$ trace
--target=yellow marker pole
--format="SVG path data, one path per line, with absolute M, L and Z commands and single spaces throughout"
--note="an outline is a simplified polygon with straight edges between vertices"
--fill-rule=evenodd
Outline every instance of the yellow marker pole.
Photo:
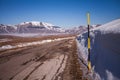
M 91 70 L 91 66 L 90 57 L 90 27 L 89 29 L 90 25 L 90 15 L 91 14 L 87 13 L 87 18 L 88 30 L 88 70 Z

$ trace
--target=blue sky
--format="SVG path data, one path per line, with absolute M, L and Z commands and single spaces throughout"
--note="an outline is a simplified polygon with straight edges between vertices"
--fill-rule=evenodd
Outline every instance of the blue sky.
M 16 24 L 27 21 L 41 21 L 51 23 L 55 25 L 62 26 L 60 27 L 66 28 L 73 27 L 81 25 L 86 25 L 86 14 L 89 10 L 91 18 L 91 24 L 103 24 L 108 22 L 112 20 L 120 18 L 120 0 L 0 0 L 0 24 Z

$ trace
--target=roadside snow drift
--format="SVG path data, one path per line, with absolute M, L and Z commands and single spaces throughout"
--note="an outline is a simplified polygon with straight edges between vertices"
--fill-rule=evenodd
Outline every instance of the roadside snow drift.
M 90 31 L 91 43 L 91 53 L 90 55 L 92 67 L 93 68 L 97 78 L 97 80 L 99 79 L 100 80 L 120 80 L 120 69 L 119 71 L 120 65 L 120 19 L 116 19 L 118 20 L 115 20 L 99 27 L 95 28 Z M 87 49 L 87 35 L 88 33 L 86 32 L 78 36 L 77 41 L 78 39 L 78 45 L 81 53 L 78 55 L 83 57 L 83 58 L 86 62 L 87 64 L 87 58 L 88 54 Z
M 6 50 L 11 49 L 24 47 L 36 45 L 42 44 L 50 42 L 63 40 L 67 39 L 71 39 L 75 37 L 66 37 L 68 38 L 63 38 L 51 39 L 39 41 L 32 42 L 20 43 L 16 45 L 4 45 L 0 47 L 0 52 L 2 50 Z

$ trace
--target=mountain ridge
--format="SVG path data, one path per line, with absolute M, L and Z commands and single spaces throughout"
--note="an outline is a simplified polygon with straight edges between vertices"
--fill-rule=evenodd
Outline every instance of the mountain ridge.
M 42 32 L 47 33 L 60 33 L 65 31 L 61 28 L 62 27 L 56 26 L 54 25 L 49 23 L 36 21 L 32 21 L 28 22 L 23 22 L 19 24 L 13 25 L 8 25 L 0 24 L 0 33 L 44 33 Z

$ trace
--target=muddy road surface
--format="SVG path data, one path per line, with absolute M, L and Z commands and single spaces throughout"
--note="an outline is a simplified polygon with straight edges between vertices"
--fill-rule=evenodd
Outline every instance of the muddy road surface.
M 80 70 L 80 66 L 78 60 L 76 44 L 74 37 L 73 38 L 63 39 L 56 41 L 48 42 L 43 44 L 26 46 L 22 47 L 16 48 L 0 51 L 0 80 L 88 80 L 82 78 L 82 70 Z

